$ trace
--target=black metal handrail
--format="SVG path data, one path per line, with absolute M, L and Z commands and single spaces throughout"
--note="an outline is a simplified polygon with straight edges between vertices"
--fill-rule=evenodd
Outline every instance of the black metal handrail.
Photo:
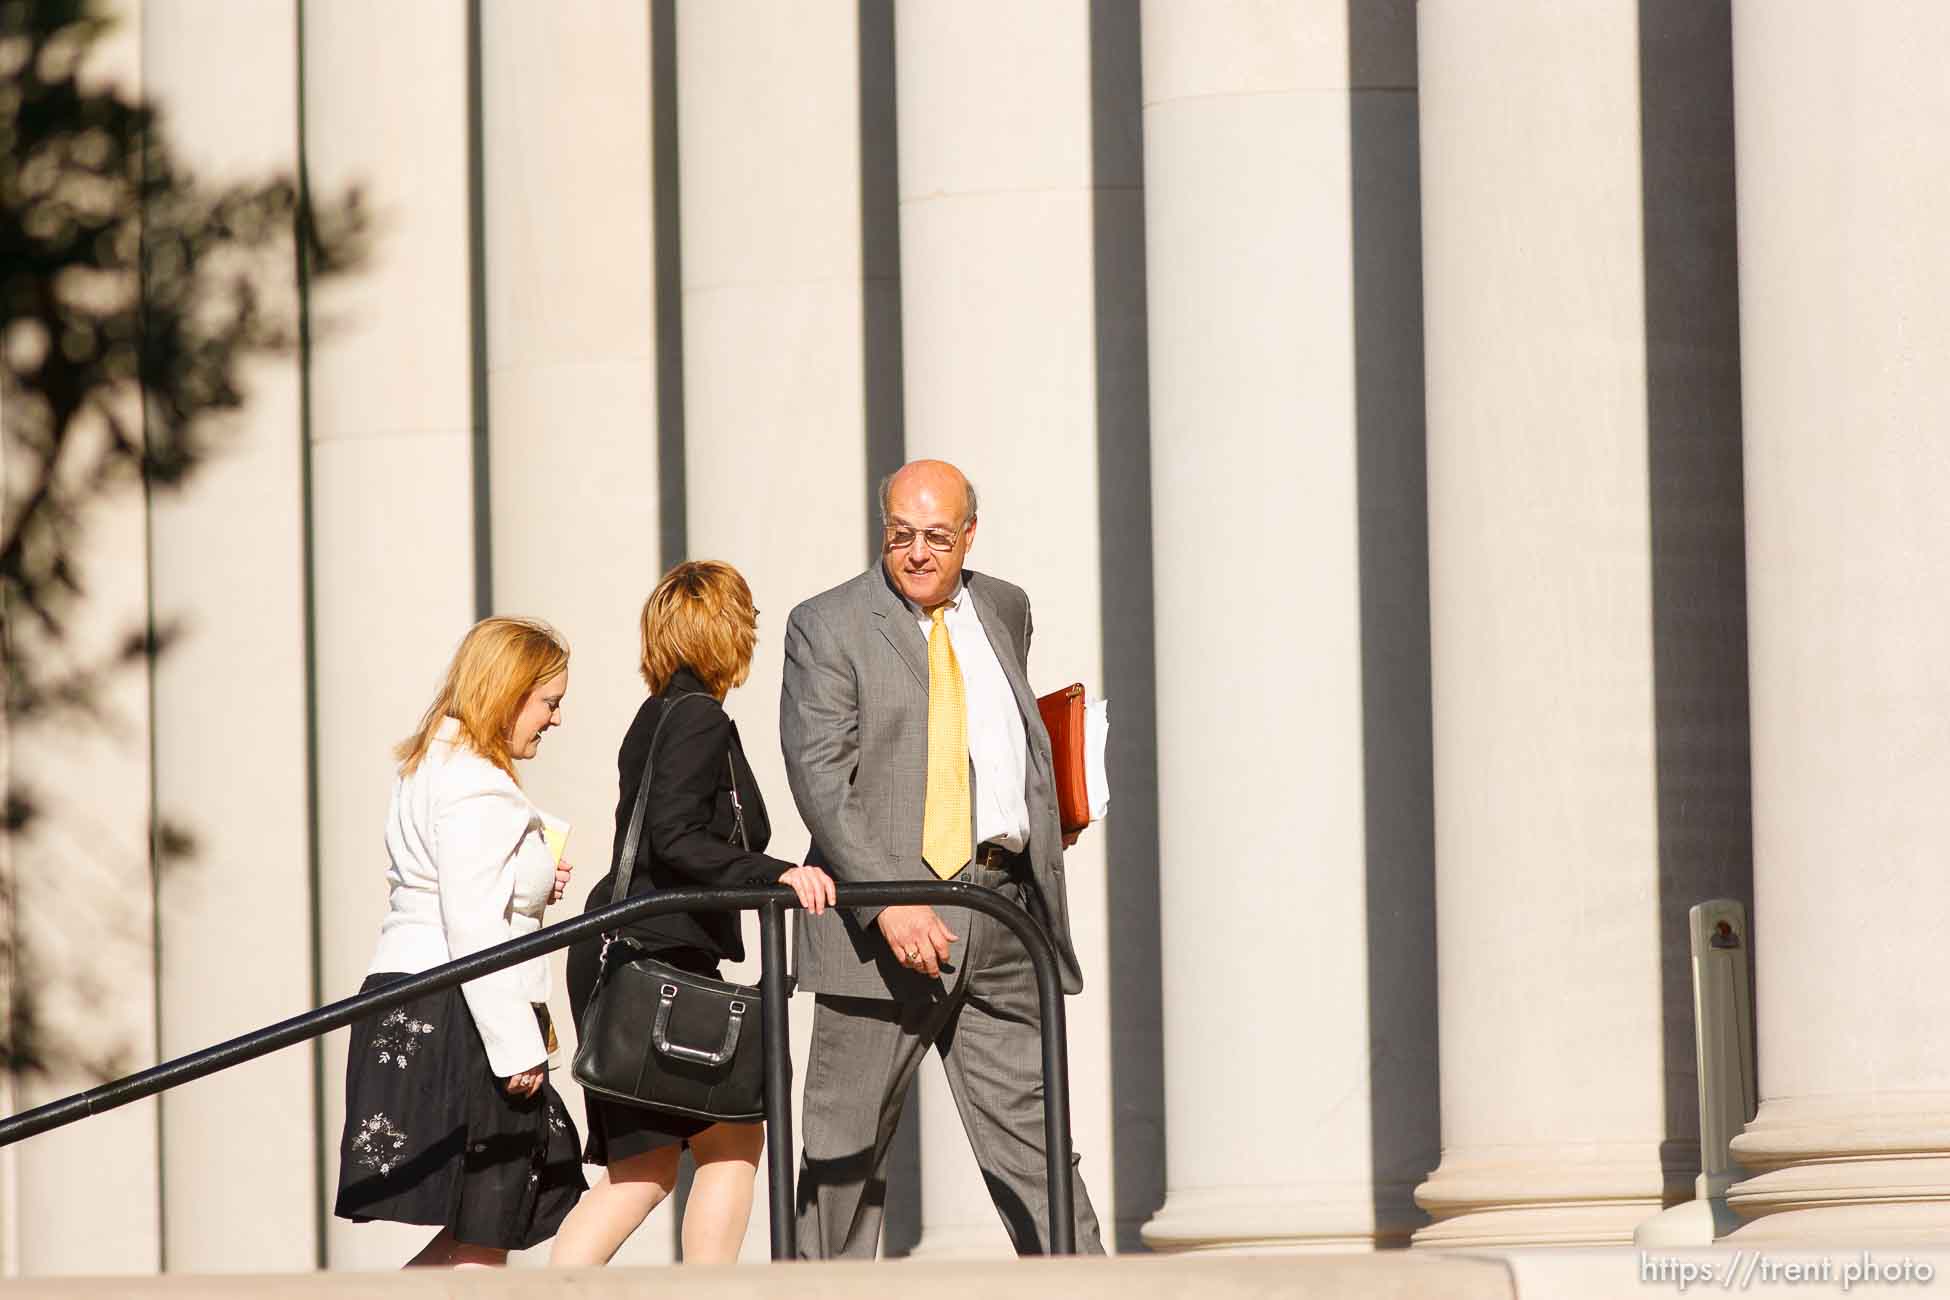
M 677 912 L 758 910 L 761 924 L 761 982 L 766 1053 L 766 1109 L 772 1258 L 793 1259 L 796 1249 L 784 912 L 800 904 L 788 887 L 775 885 L 726 888 L 681 888 L 630 898 L 300 1015 L 0 1121 L 0 1147 L 160 1093 L 456 985 L 563 948 L 577 940 L 642 919 Z M 991 889 L 953 880 L 876 884 L 838 883 L 835 890 L 839 906 L 938 904 L 966 907 L 999 920 L 1024 942 L 1036 973 L 1041 1017 L 1051 1254 L 1075 1254 L 1075 1232 L 1065 1010 L 1055 947 L 1041 925 L 1017 905 Z

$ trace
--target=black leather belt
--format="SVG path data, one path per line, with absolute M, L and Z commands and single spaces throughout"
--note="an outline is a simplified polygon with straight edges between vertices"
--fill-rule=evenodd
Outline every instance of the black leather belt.
M 1028 864 L 1027 852 L 1009 850 L 996 842 L 985 842 L 977 846 L 972 861 L 973 865 L 994 870 L 1007 870 L 1018 867 L 1026 868 Z

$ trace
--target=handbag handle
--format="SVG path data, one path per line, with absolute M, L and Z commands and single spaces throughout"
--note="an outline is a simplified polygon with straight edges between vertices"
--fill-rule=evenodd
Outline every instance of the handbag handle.
M 690 698 L 715 698 L 703 692 L 689 692 L 665 700 L 647 750 L 644 768 L 623 843 L 617 871 L 613 873 L 609 904 L 628 897 L 629 886 L 633 877 L 654 767 L 655 745 L 675 706 Z M 734 765 L 728 749 L 727 760 L 735 817 L 735 829 L 742 847 L 749 851 L 742 807 L 738 794 Z
M 737 786 L 735 766 L 728 746 L 726 758 L 734 816 L 734 825 L 733 829 L 739 844 L 746 852 L 751 852 L 743 809 Z
M 745 1002 L 735 999 L 729 1001 L 725 1036 L 722 1046 L 716 1052 L 672 1043 L 668 1035 L 669 1024 L 679 989 L 676 984 L 665 982 L 660 987 L 659 1006 L 653 1022 L 652 1041 L 658 1051 L 673 1057 L 711 1067 L 722 1066 L 734 1056 L 742 1028 L 743 1013 L 748 1009 Z

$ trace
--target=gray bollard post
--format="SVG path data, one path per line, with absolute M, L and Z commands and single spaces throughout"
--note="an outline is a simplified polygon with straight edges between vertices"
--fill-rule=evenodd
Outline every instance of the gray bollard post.
M 1757 1098 L 1750 976 L 1750 945 L 1744 907 L 1736 900 L 1718 899 L 1696 905 L 1689 910 L 1693 977 L 1702 1170 L 1696 1181 L 1696 1199 L 1670 1208 L 1640 1224 L 1633 1235 L 1637 1246 L 1707 1246 L 1742 1223 L 1726 1204 L 1727 1188 L 1747 1175 L 1733 1160 L 1729 1145 L 1756 1113 Z

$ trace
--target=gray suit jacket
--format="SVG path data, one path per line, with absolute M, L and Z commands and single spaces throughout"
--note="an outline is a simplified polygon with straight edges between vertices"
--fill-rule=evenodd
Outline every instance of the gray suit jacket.
M 781 741 L 792 794 L 814 841 L 811 858 L 842 883 L 937 879 L 920 857 L 926 779 L 928 686 L 927 644 L 914 617 L 877 562 L 868 572 L 798 605 L 787 622 L 780 720 Z M 1029 908 L 1056 942 L 1065 993 L 1079 992 L 1083 982 L 1071 938 L 1050 744 L 1026 676 L 1032 624 L 1028 599 L 1021 588 L 966 569 L 961 577 L 1017 700 L 1028 740 L 1027 805 L 1031 823 Z M 796 948 L 799 980 L 815 993 L 905 1000 L 940 995 L 943 986 L 897 964 L 873 920 L 878 908 L 855 908 L 799 917 Z M 948 960 L 959 968 L 970 918 L 966 909 L 942 908 L 943 921 L 959 937 Z

